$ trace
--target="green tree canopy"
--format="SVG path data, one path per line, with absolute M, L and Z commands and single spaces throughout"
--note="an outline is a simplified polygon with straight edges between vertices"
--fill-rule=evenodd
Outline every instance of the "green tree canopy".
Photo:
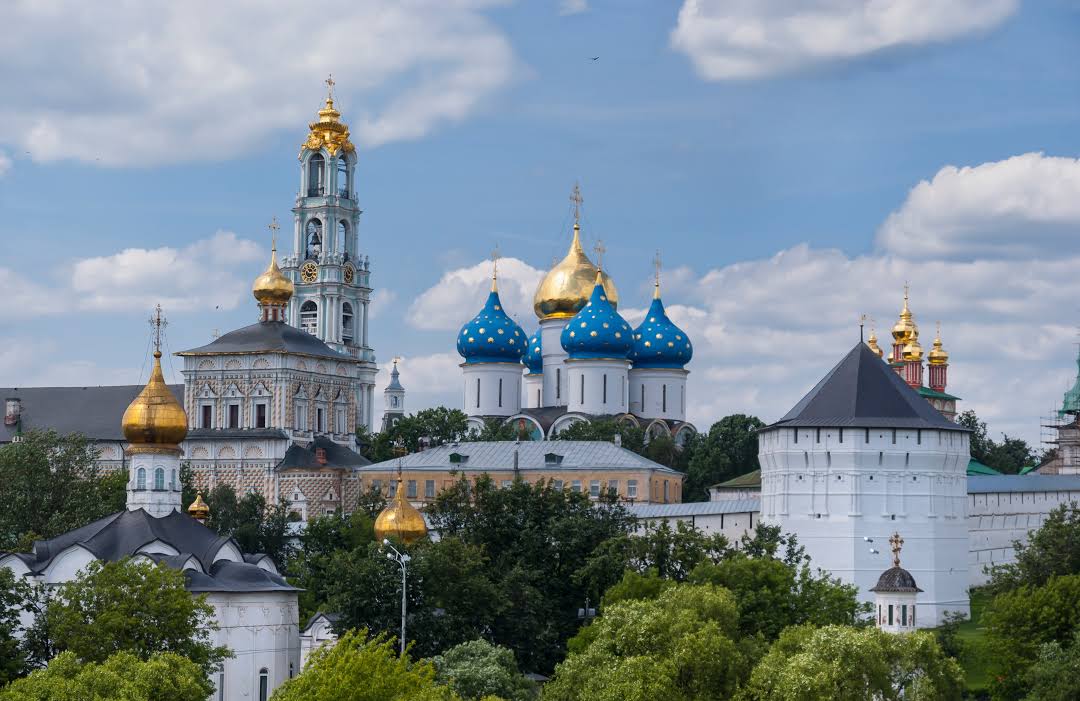
M 1080 634 L 1076 634 L 1067 647 L 1057 642 L 1043 644 L 1040 648 L 1037 660 L 1028 670 L 1026 680 L 1030 690 L 1024 698 L 1025 701 L 1074 701 L 1080 697 Z
M 534 686 L 519 671 L 512 651 L 480 639 L 456 645 L 432 660 L 437 670 L 437 681 L 449 687 L 466 701 L 478 701 L 483 698 L 495 696 L 508 701 L 528 701 L 536 696 Z
M 369 545 L 375 542 L 374 529 L 374 518 L 364 509 L 358 509 L 347 515 L 337 513 L 317 516 L 309 520 L 300 538 L 302 546 L 296 550 L 293 558 L 286 566 L 290 574 L 289 581 L 303 590 L 299 593 L 300 619 L 305 621 L 318 610 L 329 610 L 327 605 L 334 576 L 331 572 L 331 564 L 338 553 L 346 554 L 358 550 L 367 551 Z
M 403 417 L 387 431 L 371 434 L 364 430 L 359 430 L 357 436 L 361 446 L 361 453 L 373 462 L 381 462 L 395 457 L 395 444 L 401 444 L 410 453 L 420 451 L 422 439 L 430 445 L 438 445 L 465 438 L 468 432 L 468 416 L 460 410 L 443 407 L 433 407 Z
M 739 697 L 745 701 L 864 701 L 869 698 L 884 701 L 946 701 L 962 698 L 963 674 L 957 663 L 943 654 L 931 633 L 921 631 L 897 636 L 874 628 L 857 628 L 831 625 L 820 628 L 801 626 L 786 629 L 754 670 L 750 680 Z
M 215 626 L 213 609 L 202 596 L 192 596 L 184 587 L 184 575 L 179 571 L 149 563 L 137 563 L 126 559 L 112 563 L 93 562 L 76 578 L 60 586 L 46 608 L 47 627 L 55 649 L 71 651 L 82 661 L 102 663 L 117 652 L 127 652 L 147 661 L 155 654 L 169 652 L 179 654 L 197 664 L 207 677 L 230 652 L 225 648 L 215 648 L 210 641 L 210 632 Z
M 759 469 L 757 435 L 755 431 L 765 425 L 761 420 L 751 415 L 734 414 L 725 417 L 713 424 L 706 434 L 700 436 L 689 444 L 687 448 L 690 452 L 687 468 L 687 481 L 684 491 L 685 501 L 702 501 L 708 499 L 708 487 L 746 473 Z
M 715 586 L 684 584 L 667 588 L 654 600 L 623 601 L 608 608 L 594 622 L 589 644 L 559 664 L 553 678 L 544 689 L 545 701 L 648 701 L 692 701 L 731 698 L 741 682 L 749 673 L 748 661 L 737 643 L 738 615 L 736 604 L 730 592 Z
M 27 583 L 6 567 L 0 567 L 0 686 L 25 673 L 28 663 L 26 648 L 21 644 L 24 634 L 20 620 L 20 614 L 27 608 L 30 591 Z
M 1051 577 L 1059 575 L 1080 574 L 1080 506 L 1075 501 L 1053 509 L 1039 528 L 1029 534 L 1027 541 L 1014 541 L 1015 562 L 988 568 L 990 577 L 989 588 L 995 592 L 1009 591 L 1021 586 L 1040 586 L 1048 582 Z
M 82 434 L 61 435 L 53 431 L 29 431 L 21 441 L 0 446 L 0 500 L 5 506 L 0 512 L 0 551 L 23 551 L 29 548 L 33 540 L 55 537 L 125 508 L 127 475 L 123 472 L 107 473 L 99 471 L 95 464 L 98 449 Z
M 381 634 L 369 640 L 367 629 L 346 632 L 334 646 L 325 646 L 314 651 L 302 673 L 286 682 L 273 693 L 272 701 L 461 701 L 448 687 L 438 685 L 435 679 L 435 666 L 429 662 L 411 662 L 407 656 L 399 657 L 392 640 Z
M 248 553 L 264 553 L 270 556 L 277 565 L 284 568 L 292 554 L 289 509 L 286 501 L 282 499 L 276 504 L 270 504 L 262 494 L 254 491 L 238 496 L 232 485 L 220 484 L 204 495 L 204 500 L 210 510 L 206 525 L 219 534 L 232 537 L 236 540 L 242 551 Z M 183 503 L 188 504 L 194 500 L 196 492 L 193 485 L 190 468 L 183 466 L 181 470 L 181 480 L 183 487 Z
M 989 435 L 986 423 L 981 421 L 973 410 L 966 410 L 957 417 L 957 423 L 972 430 L 970 441 L 970 453 L 974 459 L 1005 474 L 1018 474 L 1021 469 L 1039 461 L 1039 456 L 1023 439 L 1011 438 L 1004 434 L 1000 443 L 994 441 Z
M 213 686 L 205 677 L 199 666 L 181 655 L 169 652 L 152 654 L 144 660 L 128 652 L 117 652 L 101 662 L 81 662 L 74 652 L 64 652 L 51 661 L 46 669 L 39 670 L 0 689 L 0 701 L 176 701 L 180 699 L 206 699 L 213 690 Z

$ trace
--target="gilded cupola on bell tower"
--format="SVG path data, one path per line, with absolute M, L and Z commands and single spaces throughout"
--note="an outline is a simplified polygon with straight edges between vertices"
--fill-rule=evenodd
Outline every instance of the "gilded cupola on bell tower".
M 361 252 L 359 232 L 360 210 L 355 176 L 359 155 L 348 126 L 335 103 L 335 81 L 329 76 L 325 82 L 327 89 L 323 107 L 317 111 L 316 119 L 308 124 L 308 130 L 299 152 L 299 186 L 293 211 L 294 217 L 293 253 L 281 258 L 281 270 L 294 284 L 294 292 L 286 307 L 286 322 L 315 336 L 337 351 L 349 354 L 357 359 L 361 387 L 357 399 L 357 425 L 371 430 L 377 368 L 369 334 L 369 316 L 372 294 L 370 260 Z

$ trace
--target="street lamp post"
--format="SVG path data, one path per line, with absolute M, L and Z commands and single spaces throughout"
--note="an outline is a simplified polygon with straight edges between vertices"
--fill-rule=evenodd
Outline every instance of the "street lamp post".
M 397 563 L 401 569 L 402 581 L 401 588 L 402 592 L 401 597 L 401 618 L 400 651 L 401 656 L 404 657 L 406 645 L 406 624 L 407 602 L 406 582 L 407 564 L 411 559 L 409 555 L 399 551 L 391 545 L 388 539 L 383 539 L 383 545 L 391 551 L 386 553 L 388 558 Z

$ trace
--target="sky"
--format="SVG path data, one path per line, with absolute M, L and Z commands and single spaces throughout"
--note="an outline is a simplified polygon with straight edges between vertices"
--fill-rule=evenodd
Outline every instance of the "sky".
M 337 105 L 357 142 L 361 251 L 371 257 L 375 301 L 370 330 L 384 386 L 390 358 L 400 356 L 408 409 L 460 404 L 455 332 L 484 305 L 492 250 L 499 247 L 503 305 L 530 334 L 537 327 L 531 301 L 538 279 L 569 246 L 571 187 L 582 186 L 584 245 L 605 242 L 605 267 L 619 286 L 622 314 L 636 324 L 649 303 L 655 254 L 661 253 L 664 301 L 696 345 L 688 382 L 688 418 L 703 429 L 727 413 L 752 413 L 769 422 L 780 417 L 859 340 L 859 315 L 870 317 L 884 346 L 910 282 L 912 309 L 927 351 L 938 321 L 951 361 L 949 390 L 1000 434 L 1040 441 L 1042 423 L 1076 375 L 1080 288 L 1080 7 L 1078 0 L 682 0 L 667 2 L 636 0 L 325 0 L 315 15 L 296 2 L 78 2 L 1 3 L 0 94 L 0 386 L 134 384 L 147 378 L 150 308 L 161 302 L 168 316 L 167 351 L 176 352 L 256 320 L 250 284 L 268 262 L 270 217 L 288 222 L 299 182 L 297 153 L 333 73 Z M 165 367 L 178 380 L 178 360 Z

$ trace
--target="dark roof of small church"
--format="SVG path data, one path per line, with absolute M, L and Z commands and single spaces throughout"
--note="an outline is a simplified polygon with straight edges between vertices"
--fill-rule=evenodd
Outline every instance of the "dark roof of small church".
M 237 552 L 241 550 L 232 538 L 219 535 L 190 516 L 175 511 L 164 517 L 156 518 L 140 509 L 115 513 L 52 539 L 36 541 L 31 553 L 12 553 L 35 574 L 43 573 L 56 557 L 75 545 L 84 548 L 100 561 L 113 562 L 140 554 L 139 549 L 158 540 L 178 551 L 177 555 L 144 553 L 151 560 L 179 569 L 193 556 L 201 565 L 203 572 L 184 570 L 188 590 L 201 592 L 220 591 L 242 592 L 295 591 L 281 576 L 260 568 L 256 563 L 265 556 L 244 556 L 245 562 L 213 561 L 221 548 L 230 542 Z
M 905 382 L 864 343 L 860 342 L 781 419 L 768 427 L 826 427 L 904 428 L 967 431 L 969 430 L 947 419 Z
M 323 436 L 316 436 L 309 447 L 294 443 L 287 450 L 277 469 L 302 468 L 345 468 L 360 467 L 372 464 L 369 460 L 358 453 Z M 316 450 L 321 448 L 325 453 L 326 462 L 322 465 L 318 462 Z
M 94 440 L 125 440 L 121 428 L 123 414 L 132 401 L 145 385 L 134 385 L 74 387 L 0 387 L 0 398 L 19 397 L 21 405 L 21 426 L 9 426 L 0 424 L 0 442 L 10 442 L 19 430 L 25 433 L 31 430 L 54 430 L 61 434 L 79 432 Z M 179 402 L 183 405 L 184 385 L 168 385 Z
M 924 591 L 917 586 L 913 576 L 905 569 L 897 565 L 881 573 L 877 584 L 869 590 L 876 593 L 915 593 Z
M 344 360 L 356 360 L 349 355 L 336 351 L 315 336 L 283 322 L 260 322 L 226 333 L 208 344 L 176 353 L 181 356 L 265 352 L 282 352 Z

